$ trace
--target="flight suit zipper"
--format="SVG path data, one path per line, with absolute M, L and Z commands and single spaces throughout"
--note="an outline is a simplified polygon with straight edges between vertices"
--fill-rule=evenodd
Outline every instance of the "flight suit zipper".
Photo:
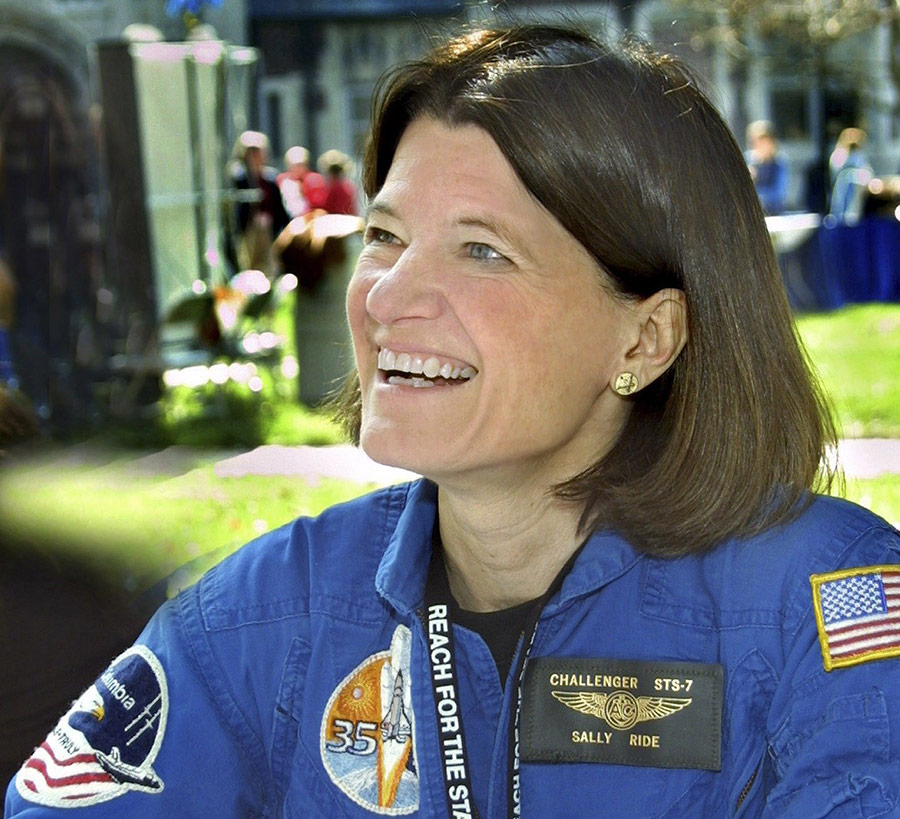
M 746 798 L 749 794 L 756 780 L 759 770 L 758 766 L 753 772 L 741 791 L 738 798 L 735 808 L 735 814 L 737 814 Z

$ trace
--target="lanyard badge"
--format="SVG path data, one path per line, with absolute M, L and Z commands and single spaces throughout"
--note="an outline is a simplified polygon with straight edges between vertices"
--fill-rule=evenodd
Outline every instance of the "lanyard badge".
M 451 595 L 445 572 L 434 562 L 443 560 L 441 550 L 435 547 L 426 585 L 424 609 L 420 613 L 428 642 L 431 678 L 441 749 L 444 783 L 450 815 L 457 819 L 479 819 L 474 799 L 459 702 L 452 623 L 449 616 Z M 534 640 L 540 615 L 546 603 L 558 590 L 581 551 L 580 547 L 570 558 L 545 593 L 535 604 L 527 616 L 523 631 L 523 637 L 513 678 L 516 682 L 516 707 L 510 731 L 509 748 L 508 796 L 509 816 L 518 818 L 521 814 L 519 783 L 519 714 L 522 702 L 522 683 L 527 658 Z

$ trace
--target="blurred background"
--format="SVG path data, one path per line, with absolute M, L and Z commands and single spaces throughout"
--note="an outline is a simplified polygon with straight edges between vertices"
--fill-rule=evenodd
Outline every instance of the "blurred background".
M 252 445 L 273 437 L 290 443 L 298 405 L 313 407 L 337 384 L 348 366 L 339 300 L 358 245 L 358 221 L 317 219 L 323 212 L 350 217 L 361 210 L 356 179 L 375 81 L 389 65 L 422 52 L 434 32 L 507 19 L 557 19 L 568 14 L 611 36 L 629 29 L 694 65 L 741 144 L 765 206 L 793 305 L 798 313 L 837 309 L 847 304 L 900 301 L 900 4 L 896 1 L 663 0 L 559 3 L 517 0 L 0 0 L 0 379 L 20 414 L 9 416 L 7 438 L 21 437 L 30 428 L 55 440 L 74 440 L 111 427 L 136 444 L 196 443 Z M 237 425 L 231 422 L 248 392 L 257 396 Z
M 692 64 L 736 136 L 760 195 L 800 333 L 838 416 L 847 481 L 834 489 L 897 523 L 900 510 L 900 0 L 612 0 L 605 2 L 438 0 L 0 0 L 0 544 L 0 658 L 0 695 L 9 706 L 0 717 L 1 776 L 39 740 L 51 719 L 117 648 L 133 639 L 150 610 L 221 557 L 261 532 L 401 476 L 348 451 L 321 405 L 351 369 L 342 297 L 360 246 L 359 166 L 375 83 L 386 67 L 423 52 L 434 34 L 497 21 L 576 18 L 611 36 L 629 30 Z M 58 691 L 46 668 L 83 668 L 76 683 L 60 672 Z M 49 689 L 37 704 L 28 691 L 39 669 Z

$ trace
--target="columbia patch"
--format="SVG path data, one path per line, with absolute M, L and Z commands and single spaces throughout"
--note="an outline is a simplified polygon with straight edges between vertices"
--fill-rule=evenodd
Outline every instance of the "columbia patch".
M 71 707 L 19 771 L 15 780 L 18 793 L 26 800 L 43 805 L 62 808 L 83 807 L 107 801 L 134 790 L 157 794 L 163 790 L 163 782 L 152 767 L 162 743 L 168 711 L 168 694 L 165 674 L 157 658 L 148 648 L 138 645 L 129 649 L 115 659 L 103 674 Z
M 889 657 L 900 656 L 900 566 L 886 565 L 854 568 L 831 573 L 811 575 L 814 608 L 825 671 Z
M 355 803 L 374 813 L 384 815 L 400 815 L 412 813 L 418 809 L 419 789 L 414 746 L 414 726 L 410 682 L 410 629 L 401 625 L 394 631 L 389 650 L 368 657 L 340 682 L 328 701 L 322 720 L 320 750 L 325 768 L 334 784 Z

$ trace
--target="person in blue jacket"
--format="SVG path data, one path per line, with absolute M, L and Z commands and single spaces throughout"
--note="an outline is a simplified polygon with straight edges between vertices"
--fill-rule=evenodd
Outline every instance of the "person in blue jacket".
M 608 45 L 572 27 L 521 26 L 462 35 L 390 74 L 378 91 L 364 174 L 368 206 L 365 244 L 346 298 L 357 367 L 339 406 L 352 437 L 375 459 L 423 475 L 271 532 L 233 555 L 156 613 L 144 632 L 70 708 L 18 773 L 7 794 L 6 815 L 27 819 L 71 813 L 93 817 L 778 817 L 782 818 L 900 816 L 900 534 L 858 506 L 814 493 L 828 477 L 826 451 L 834 432 L 801 353 L 762 212 L 740 150 L 724 123 L 681 64 L 633 42 Z
M 771 122 L 760 120 L 751 123 L 747 129 L 747 140 L 750 146 L 746 154 L 747 165 L 765 215 L 779 215 L 785 211 L 790 179 L 790 169 L 787 161 L 778 148 L 775 131 Z

